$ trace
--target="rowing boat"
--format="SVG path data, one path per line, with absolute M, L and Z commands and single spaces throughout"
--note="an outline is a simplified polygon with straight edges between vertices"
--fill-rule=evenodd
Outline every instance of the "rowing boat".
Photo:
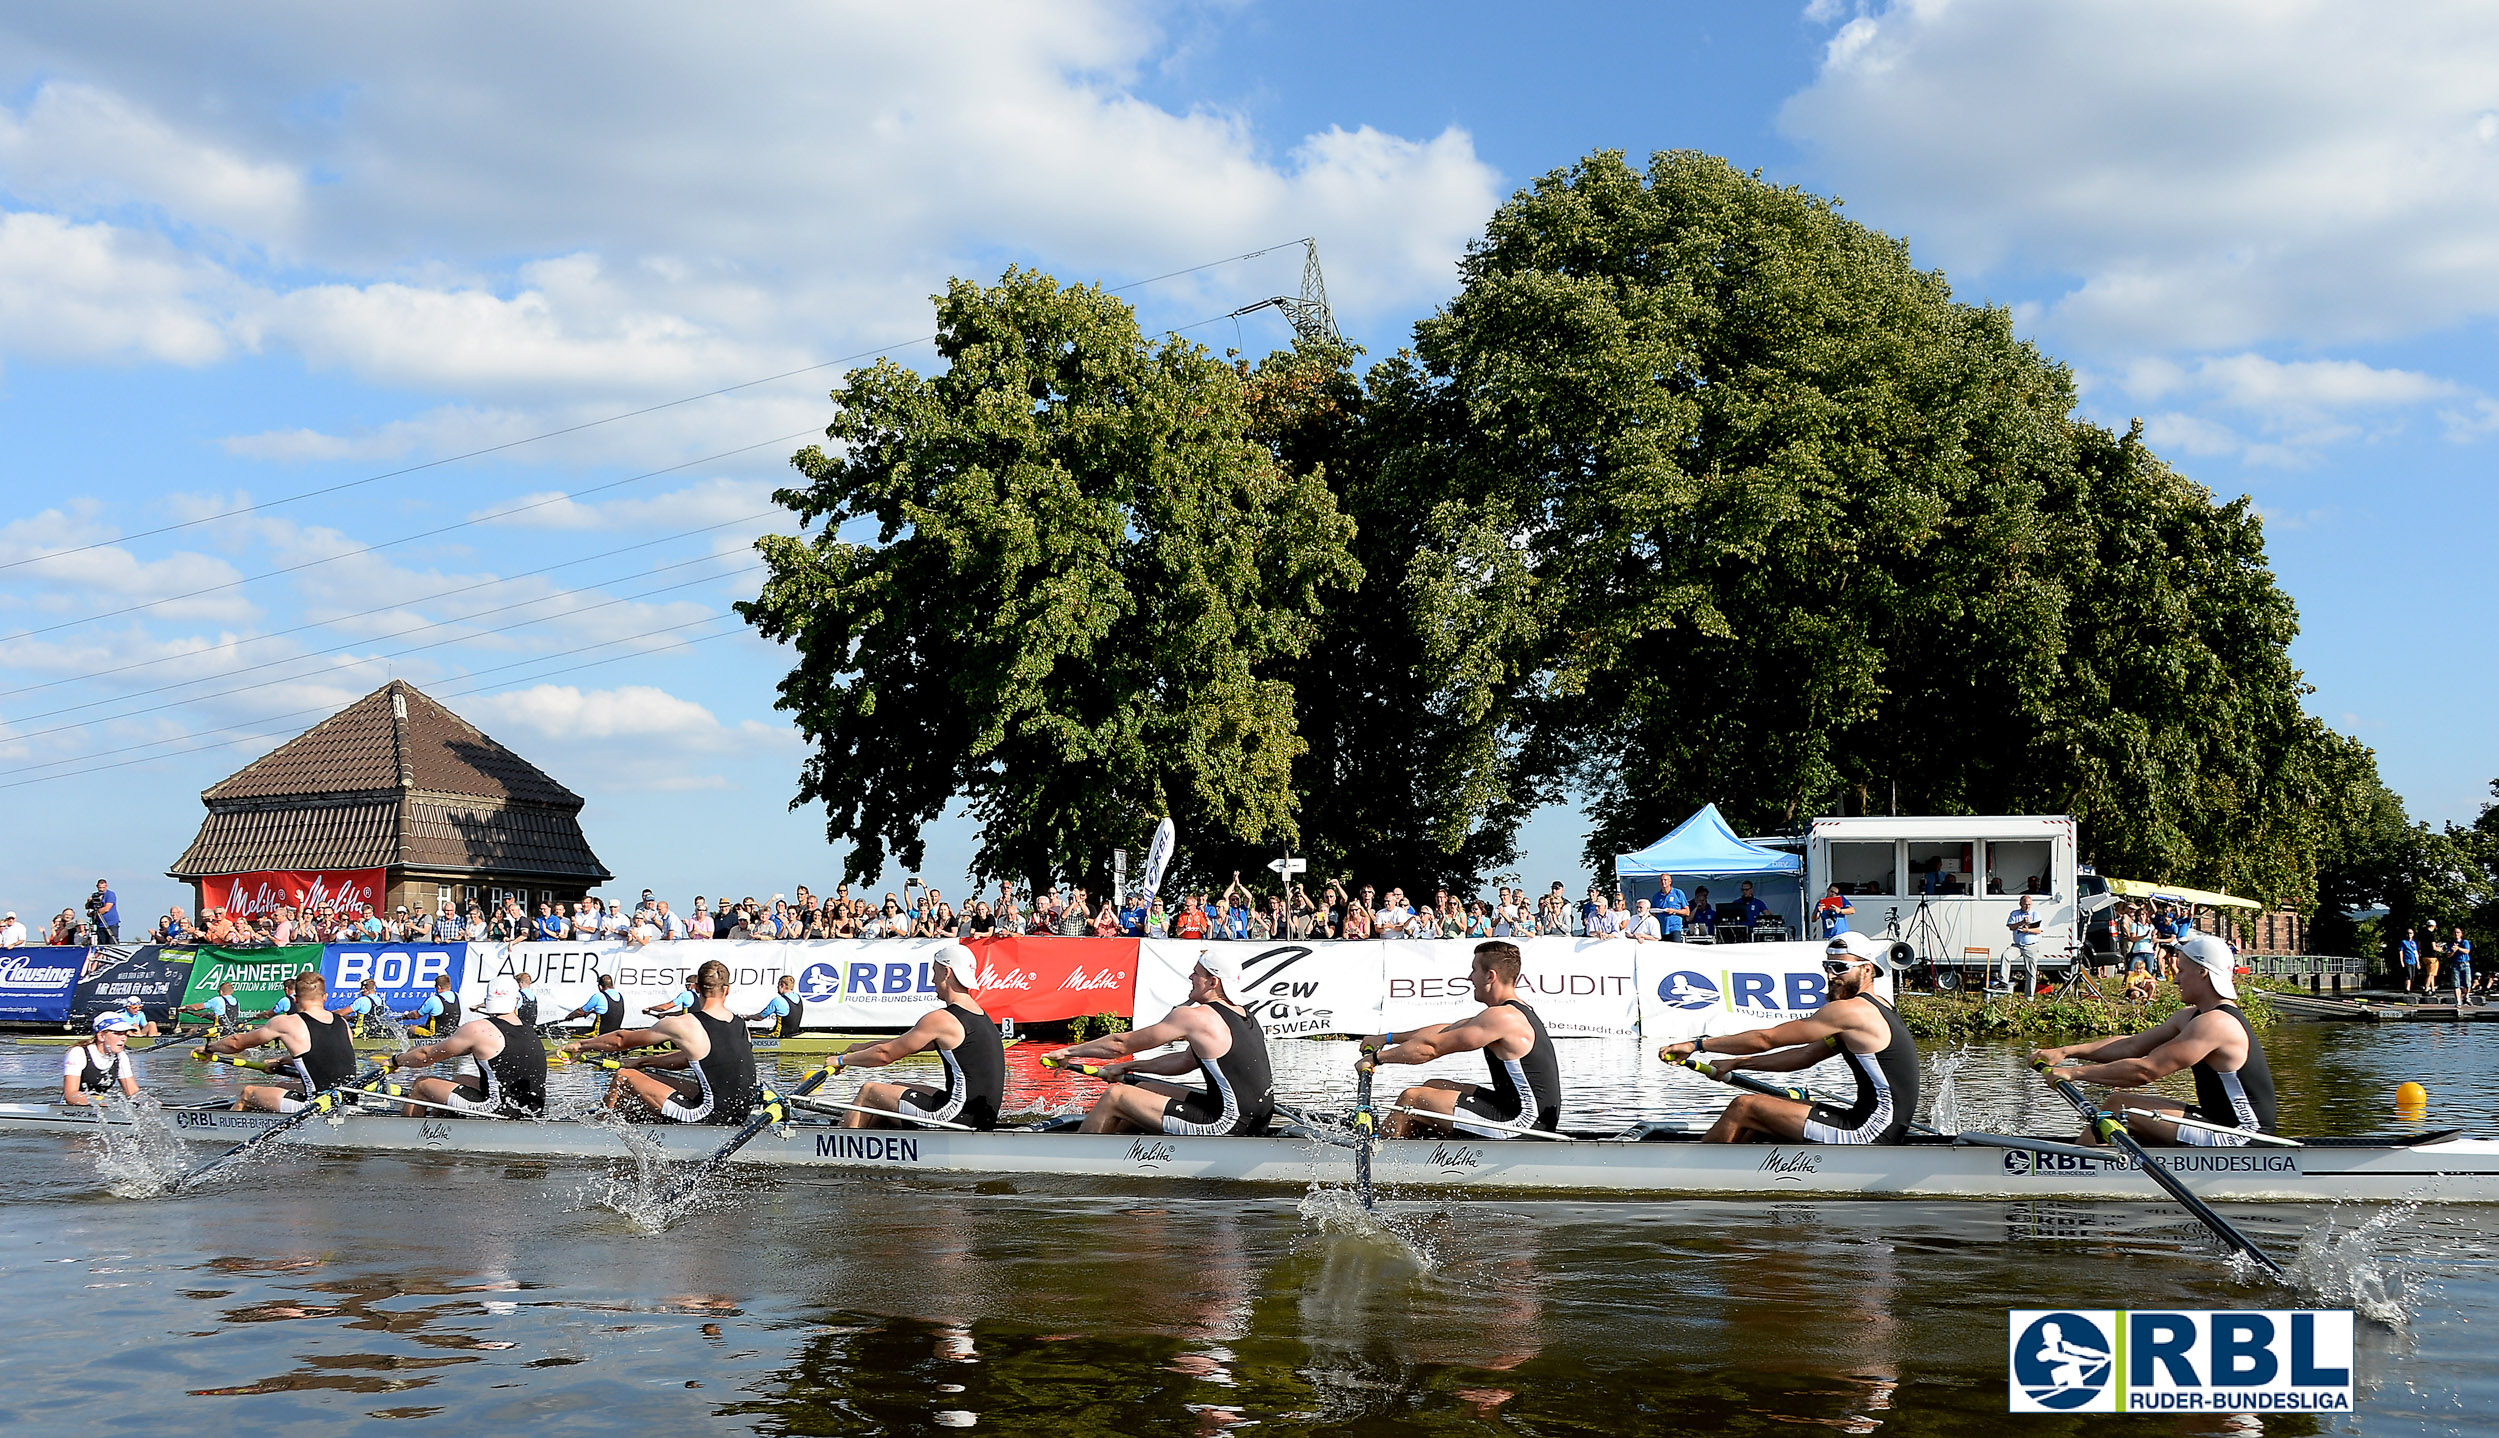
M 794 1038 L 756 1038 L 751 1042 L 756 1053 L 796 1056 L 820 1056 L 891 1036 L 887 1034 L 804 1033 Z M 429 1041 L 425 1035 L 412 1035 L 404 1041 L 376 1035 L 356 1035 L 351 1041 L 358 1052 L 392 1052 L 415 1043 Z M 8 1035 L 10 1041 L 24 1046 L 62 1048 L 90 1042 L 91 1034 Z M 584 1029 L 564 1037 L 588 1037 L 590 1030 Z M 560 1041 L 556 1036 L 550 1036 L 550 1043 Z M 1010 1048 L 1018 1040 L 1008 1040 Z M 203 1033 L 196 1036 L 203 1039 L 209 1036 Z M 142 1043 L 155 1040 L 142 1038 Z
M 1940 1138 L 1893 1146 L 1705 1145 L 1674 1125 L 1644 1125 L 1619 1135 L 1586 1134 L 1569 1144 L 1433 1139 L 1380 1140 L 1375 1144 L 1374 1181 L 1383 1192 L 1421 1197 L 1510 1192 L 1565 1193 L 1639 1199 L 1696 1197 L 2162 1201 L 2161 1189 L 2122 1156 L 1982 1147 Z M 733 1163 L 856 1174 L 1112 1182 L 1187 1181 L 1278 1189 L 1350 1181 L 1353 1156 L 1343 1135 L 1302 1128 L 1263 1138 L 1090 1135 L 1019 1128 L 979 1133 L 854 1130 L 804 1118 L 766 1130 L 736 1154 Z M 2406 1141 L 2309 1139 L 2297 1148 L 2155 1150 L 2155 1161 L 2207 1200 L 2233 1202 L 2421 1201 L 2499 1203 L 2499 1142 L 2448 1133 Z M 627 1156 L 615 1129 L 574 1120 L 498 1123 L 356 1112 L 301 1125 L 284 1142 L 296 1147 L 493 1159 L 604 1160 Z M 278 1121 L 270 1114 L 184 1109 L 164 1113 L 179 1137 L 229 1145 Z M 0 1103 L 0 1132 L 93 1135 L 97 1110 Z M 725 1131 L 717 1126 L 649 1125 L 635 1131 L 672 1158 L 699 1159 L 716 1149 Z

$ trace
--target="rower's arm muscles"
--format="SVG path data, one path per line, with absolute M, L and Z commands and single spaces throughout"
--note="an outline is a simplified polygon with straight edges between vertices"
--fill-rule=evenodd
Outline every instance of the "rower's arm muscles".
M 1832 1051 L 1824 1041 L 1841 1031 L 1843 1023 L 1822 1013 L 1811 1017 L 1787 1022 L 1769 1028 L 1749 1030 L 1708 1038 L 1704 1056 L 1752 1057 L 1795 1046 L 1806 1045 L 1826 1056 Z
M 1059 1051 L 1065 1058 L 1121 1058 L 1134 1053 L 1186 1040 L 1190 1032 L 1181 1009 L 1176 1009 L 1164 1019 L 1144 1028 L 1111 1034 Z
M 2187 1068 L 2209 1056 L 2217 1046 L 2213 1038 L 2199 1032 L 2194 1025 L 2190 1025 L 2169 1040 L 2146 1053 L 2088 1065 L 2081 1073 L 2069 1076 L 2114 1088 L 2140 1087 Z
M 594 1052 L 608 1052 L 650 1047 L 669 1041 L 670 1036 L 657 1028 L 619 1029 L 603 1035 L 594 1035 L 579 1042 L 580 1050 Z
M 1506 1036 L 1505 1029 L 1494 1021 L 1495 1010 L 1487 1010 L 1469 1018 L 1453 1022 L 1428 1025 L 1409 1034 L 1399 1034 L 1397 1043 L 1379 1053 L 1378 1060 L 1385 1063 L 1418 1064 L 1451 1054 L 1478 1051 Z M 1504 1008 L 1496 1012 L 1505 1016 L 1515 1015 L 1515 1011 Z
M 1130 1064 L 1129 1072 L 1165 1075 L 1177 1075 L 1189 1073 L 1198 1067 L 1196 1056 L 1191 1049 L 1184 1047 L 1173 1052 L 1135 1061 Z
M 846 1052 L 843 1056 L 844 1067 L 881 1067 L 930 1049 L 943 1036 L 945 1027 L 955 1022 L 941 1011 L 932 1011 L 902 1035 L 873 1044 L 862 1045 Z
M 1731 1067 L 1756 1072 L 1790 1072 L 1813 1067 L 1840 1051 L 1826 1041 L 1781 1049 L 1765 1054 L 1738 1059 Z

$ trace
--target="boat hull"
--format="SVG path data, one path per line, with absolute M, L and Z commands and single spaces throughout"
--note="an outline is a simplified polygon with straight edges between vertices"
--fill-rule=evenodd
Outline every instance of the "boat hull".
M 1898 1146 L 1708 1145 L 1686 1140 L 1569 1143 L 1408 1139 L 1376 1143 L 1375 1183 L 1389 1197 L 1541 1192 L 1656 1200 L 1688 1197 L 2167 1201 L 2160 1187 L 2119 1156 L 2101 1160 L 1929 1143 Z M 902 1177 L 1059 1180 L 1129 1184 L 1176 1181 L 1284 1188 L 1351 1182 L 1351 1154 L 1340 1144 L 1295 1137 L 1239 1138 L 855 1130 L 806 1119 L 763 1132 L 734 1157 L 740 1165 Z M 2155 1159 L 2210 1202 L 2325 1202 L 2344 1201 L 2499 1202 L 2499 1141 L 2457 1138 L 2410 1146 L 2159 1150 Z M 283 1142 L 299 1148 L 511 1159 L 598 1161 L 626 1157 L 625 1145 L 611 1129 L 578 1122 L 504 1122 L 359 1114 L 315 1120 L 291 1130 Z M 271 1115 L 174 1109 L 165 1115 L 185 1140 L 231 1145 L 264 1129 Z M 92 1136 L 96 1114 L 48 1104 L 0 1104 L 0 1131 Z M 700 1158 L 726 1138 L 723 1127 L 652 1125 L 635 1130 L 673 1157 Z

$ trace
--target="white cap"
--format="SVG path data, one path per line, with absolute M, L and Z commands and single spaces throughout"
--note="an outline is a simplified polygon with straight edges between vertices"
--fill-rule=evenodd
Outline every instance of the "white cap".
M 136 995 L 129 995 L 122 1001 L 125 1008 L 139 1009 L 144 1007 L 143 999 Z
M 1222 984 L 1226 996 L 1237 1001 L 1240 997 L 1239 989 L 1242 983 L 1242 967 L 1239 959 L 1226 950 L 1201 950 L 1195 965 L 1205 970 Z
M 948 942 L 939 946 L 931 955 L 932 972 L 943 970 L 951 974 L 957 984 L 968 990 L 977 990 L 980 983 L 980 966 L 977 957 L 964 945 L 958 942 Z
M 1885 942 L 1852 930 L 1832 937 L 1826 947 L 1826 957 L 1834 958 L 1845 957 L 1854 961 L 1874 964 L 1880 972 L 1888 974 L 1894 971 L 1891 946 Z
M 2235 956 L 2226 942 L 2217 936 L 2199 932 L 2179 941 L 2177 947 L 2181 954 L 2204 970 L 2221 998 L 2234 1001 L 2237 997 L 2234 979 Z
M 478 1006 L 478 1012 L 485 1015 L 510 1015 L 518 1010 L 520 991 L 516 981 L 508 976 L 495 979 L 489 984 L 485 996 Z

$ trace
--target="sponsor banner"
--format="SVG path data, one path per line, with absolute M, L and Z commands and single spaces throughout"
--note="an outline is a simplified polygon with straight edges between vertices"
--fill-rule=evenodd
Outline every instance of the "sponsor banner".
M 362 981 L 371 978 L 386 1008 L 395 1015 L 412 1015 L 433 992 L 436 977 L 448 975 L 455 993 L 465 994 L 470 945 L 464 944 L 327 945 L 323 950 L 320 967 L 328 993 L 326 1003 L 331 1010 L 347 1009 L 359 992 Z
M 2009 1405 L 2011 1412 L 2235 1414 L 2353 1412 L 2354 1318 L 2349 1310 L 2014 1310 L 2009 1313 Z
M 1826 1001 L 1823 940 L 1780 943 L 1703 945 L 1658 942 L 1633 945 L 1616 940 L 1607 942 L 1636 947 L 1640 1033 L 1644 1042 L 1659 1044 L 1771 1026 L 1811 1014 Z M 1888 1001 L 1892 989 L 1887 978 L 1875 992 Z
M 648 1007 L 674 999 L 704 961 L 720 960 L 732 970 L 731 1008 L 742 1015 L 757 1012 L 770 1000 L 784 974 L 796 979 L 796 993 L 804 1002 L 803 1029 L 907 1028 L 937 1002 L 929 955 L 946 940 L 689 941 L 634 948 L 620 941 L 477 946 L 462 990 L 464 1001 L 474 1001 L 493 978 L 527 972 L 535 975 L 542 1022 L 570 1012 L 594 993 L 599 973 L 613 974 L 635 1024 Z M 993 1016 L 1031 1022 L 1103 1013 L 1128 1015 L 1134 1004 L 1138 940 L 1088 938 L 1007 938 L 968 945 L 982 961 L 981 1003 Z
M 60 1022 L 69 1018 L 73 999 L 89 953 L 85 948 L 44 946 L 0 949 L 0 1020 Z
M 1271 1037 L 1380 1032 L 1386 980 L 1378 942 L 1313 943 L 1294 941 L 1236 941 L 1216 943 L 1149 938 L 1138 941 L 1134 1017 L 1139 1026 L 1157 1022 L 1187 998 L 1190 974 L 1200 953 L 1217 947 L 1243 967 L 1242 993 L 1236 996 Z
M 378 869 L 347 871 L 273 871 L 210 877 L 201 880 L 201 909 L 222 908 L 230 915 L 255 916 L 282 905 L 299 910 L 327 908 L 352 910 L 360 904 L 382 913 L 385 871 Z
M 74 1018 L 87 1018 L 99 1012 L 124 1009 L 126 998 L 137 996 L 148 1019 L 168 1023 L 188 988 L 195 954 L 191 948 L 133 944 L 96 948 L 87 955 L 70 1014 Z
M 215 994 L 222 983 L 234 983 L 234 997 L 245 1012 L 273 1010 L 280 996 L 280 985 L 305 969 L 321 970 L 324 953 L 320 945 L 234 949 L 204 946 L 197 948 L 182 1003 L 194 1005 Z
M 1468 978 L 1475 941 L 1463 939 L 1334 942 L 1330 943 L 1144 940 L 1138 967 L 1137 1021 L 1154 1022 L 1187 998 L 1188 977 L 1200 952 L 1216 948 L 1243 967 L 1242 1002 L 1271 1037 L 1377 1033 L 1463 1018 L 1480 1010 Z M 1640 1015 L 1633 943 L 1553 937 L 1523 940 L 1519 998 L 1536 1009 L 1551 1036 L 1635 1036 Z

